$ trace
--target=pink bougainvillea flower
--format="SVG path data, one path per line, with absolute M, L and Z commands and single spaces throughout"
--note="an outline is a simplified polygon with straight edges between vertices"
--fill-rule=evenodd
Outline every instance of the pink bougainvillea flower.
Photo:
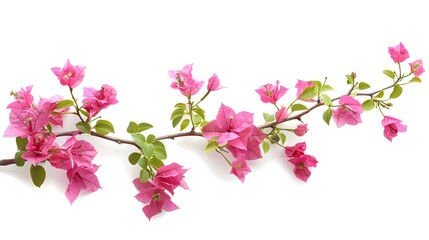
M 417 60 L 413 61 L 415 62 L 409 63 L 412 74 L 413 73 L 415 77 L 418 77 L 425 72 L 425 69 L 423 67 L 423 63 L 421 59 Z
M 306 143 L 304 142 L 301 142 L 297 143 L 293 146 L 286 146 L 285 148 L 285 152 L 286 156 L 290 157 L 291 158 L 300 157 L 298 156 L 304 155 L 304 153 L 306 149 Z
M 49 122 L 50 124 L 59 126 L 63 126 L 63 114 L 67 112 L 71 108 L 69 107 L 64 107 L 66 108 L 58 109 L 54 108 L 49 116 Z M 40 98 L 40 100 L 37 106 L 36 107 L 37 109 L 42 110 L 46 107 L 46 104 L 51 104 L 51 106 L 55 106 L 57 105 L 59 101 L 63 100 L 62 96 L 57 95 L 50 98 L 51 99 Z
M 388 51 L 391 57 L 395 63 L 402 62 L 407 59 L 409 58 L 409 54 L 407 50 L 402 43 L 399 43 L 397 46 L 388 48 Z
M 265 136 L 263 132 L 253 125 L 253 114 L 244 111 L 236 114 L 231 108 L 223 104 L 222 104 L 217 115 L 216 119 L 203 126 L 202 133 L 205 138 L 209 140 L 214 137 L 218 137 L 217 142 L 220 145 L 227 145 L 226 148 L 237 158 L 242 157 L 247 160 L 257 159 L 261 157 L 259 145 L 263 140 Z
M 299 124 L 294 131 L 295 135 L 300 136 L 304 136 L 308 130 L 307 123 L 303 123 L 305 124 Z
M 173 196 L 174 192 L 174 189 L 180 186 L 185 189 L 189 189 L 185 181 L 184 180 L 184 175 L 188 169 L 183 169 L 183 166 L 180 165 L 176 163 L 171 163 L 171 164 L 160 167 L 157 172 L 156 175 L 153 180 L 153 184 L 158 187 L 161 188 L 165 189 L 171 193 Z
M 118 103 L 118 102 L 117 98 L 116 100 L 117 92 L 114 88 L 107 84 L 104 84 L 101 88 L 100 90 L 96 90 L 93 88 L 84 88 L 84 97 L 87 97 L 82 100 L 83 106 L 83 107 L 88 113 L 89 117 L 93 117 L 97 115 L 102 109 L 105 109 L 111 105 Z
M 11 103 L 7 106 L 7 108 L 12 109 L 24 110 L 27 109 L 32 108 L 34 98 L 31 94 L 31 91 L 33 86 L 29 85 L 31 86 L 27 86 L 25 89 L 21 88 L 21 90 L 17 92 L 12 92 L 11 94 L 15 99 L 15 101 Z
M 80 191 L 85 190 L 88 192 L 94 192 L 101 188 L 99 181 L 95 173 L 98 169 L 98 165 L 92 165 L 91 167 L 81 166 L 80 167 L 76 166 L 73 168 L 67 171 L 67 176 L 70 182 L 66 190 L 65 194 L 67 198 L 70 202 L 72 204 L 79 195 Z
M 85 73 L 86 66 L 75 66 L 71 65 L 70 61 L 68 59 L 62 69 L 59 67 L 55 67 L 51 68 L 52 71 L 57 77 L 60 81 L 61 85 L 65 86 L 69 86 L 70 88 L 74 88 L 78 86 L 83 80 Z
M 48 159 L 52 154 L 48 151 L 54 146 L 54 144 L 56 137 L 53 133 L 48 136 L 47 133 L 41 132 L 37 133 L 34 133 L 27 138 L 29 139 L 28 143 L 26 147 L 26 151 L 21 155 L 21 157 L 29 162 L 34 165 L 36 165 L 41 162 Z
M 232 162 L 232 168 L 230 173 L 235 175 L 239 178 L 242 183 L 244 183 L 246 175 L 251 172 L 251 170 L 247 163 L 248 162 L 244 159 L 237 159 Z
M 184 96 L 189 97 L 198 93 L 201 88 L 202 88 L 204 81 L 198 81 L 192 78 L 192 64 L 187 64 L 189 65 L 184 66 L 182 70 L 171 70 L 169 71 L 169 75 L 170 77 L 173 81 L 170 86 L 174 89 L 179 89 L 179 90 Z M 213 81 L 215 81 L 214 78 Z
M 310 81 L 303 81 L 298 79 L 297 84 L 296 82 L 295 88 L 297 88 L 297 92 L 296 97 L 298 99 L 300 99 L 301 96 L 305 89 L 309 87 L 313 87 L 315 84 L 314 82 Z M 303 101 L 311 102 L 316 101 L 313 99 L 307 99 L 303 100 L 301 99 Z
M 345 96 L 340 97 L 339 101 L 340 105 L 337 109 L 332 110 L 333 112 L 333 118 L 336 123 L 337 127 L 341 127 L 345 125 L 345 124 L 352 125 L 357 125 L 357 124 L 362 122 L 360 115 L 363 111 L 362 107 L 359 101 L 358 101 L 351 97 L 347 95 L 343 95 Z
M 305 154 L 289 159 L 289 163 L 290 161 L 294 166 L 293 172 L 297 178 L 305 182 L 307 182 L 307 181 L 311 174 L 310 170 L 307 168 L 312 167 L 316 167 L 316 166 L 318 162 L 314 156 L 313 156 Z
M 392 141 L 393 138 L 397 136 L 398 132 L 406 132 L 407 128 L 407 126 L 402 124 L 402 120 L 392 117 L 388 116 L 384 116 L 384 117 L 381 123 L 384 128 L 384 136 L 390 141 Z
M 288 116 L 288 114 L 285 107 L 281 107 L 275 114 L 276 121 L 279 123 L 284 121 Z
M 259 89 L 255 90 L 260 96 L 261 101 L 265 103 L 269 103 L 276 104 L 277 101 L 286 93 L 288 89 L 282 86 L 279 86 L 279 81 L 277 80 L 275 85 L 271 84 L 271 83 L 263 85 Z
M 134 197 L 139 201 L 147 205 L 143 209 L 144 213 L 149 220 L 154 216 L 158 214 L 163 210 L 169 212 L 178 209 L 178 206 L 173 203 L 170 196 L 165 192 L 165 189 L 155 186 L 152 182 L 148 181 L 142 183 L 139 178 L 135 178 L 133 182 L 139 193 Z
M 209 78 L 207 88 L 208 91 L 215 91 L 220 89 L 224 87 L 222 86 L 221 85 L 218 77 L 215 73 L 213 76 Z

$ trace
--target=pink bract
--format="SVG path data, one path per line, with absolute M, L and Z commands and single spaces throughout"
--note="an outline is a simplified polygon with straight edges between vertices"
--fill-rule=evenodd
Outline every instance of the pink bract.
M 276 121 L 279 122 L 279 123 L 284 121 L 288 116 L 288 114 L 285 107 L 281 107 L 275 114 Z
M 70 202 L 72 204 L 78 196 L 81 191 L 85 190 L 88 192 L 94 192 L 101 188 L 97 177 L 95 173 L 99 167 L 96 165 L 92 165 L 91 167 L 81 166 L 80 167 L 76 166 L 74 168 L 67 171 L 67 176 L 70 182 L 66 190 L 65 194 L 67 198 Z
M 362 107 L 359 101 L 358 101 L 351 97 L 347 95 L 343 95 L 345 96 L 340 97 L 339 101 L 340 105 L 337 109 L 332 110 L 333 114 L 333 118 L 336 123 L 337 127 L 341 127 L 345 125 L 345 124 L 352 125 L 357 125 L 357 124 L 362 122 L 360 115 L 363 111 Z
M 239 178 L 242 183 L 244 183 L 246 175 L 251 172 L 251 170 L 247 163 L 247 161 L 243 159 L 237 159 L 232 162 L 232 168 L 230 173 L 233 174 Z
M 421 59 L 417 60 L 416 60 L 411 63 L 409 63 L 411 71 L 414 75 L 416 77 L 418 77 L 425 72 L 425 70 L 423 66 L 423 63 Z
M 308 130 L 308 126 L 307 128 L 308 124 L 306 123 L 302 124 L 299 124 L 294 131 L 295 135 L 300 136 L 304 136 Z
M 296 96 L 297 100 L 298 98 L 299 100 L 304 90 L 309 87 L 313 87 L 315 84 L 315 83 L 311 81 L 307 81 L 299 80 L 298 78 L 297 84 L 296 82 L 295 88 L 297 88 L 297 92 Z M 316 101 L 313 99 L 308 99 L 302 100 L 301 98 L 302 101 L 311 102 Z
M 260 96 L 261 101 L 265 103 L 269 103 L 276 104 L 277 101 L 286 93 L 288 89 L 282 86 L 279 86 L 279 81 L 277 80 L 275 85 L 271 84 L 271 83 L 263 85 L 259 89 L 255 90 Z
M 117 103 L 118 103 L 118 100 L 116 99 L 117 93 L 116 89 L 107 84 L 104 84 L 101 88 L 100 90 L 96 90 L 93 88 L 84 88 L 84 97 L 87 97 L 82 100 L 83 106 L 84 109 L 88 112 L 89 116 L 89 117 L 93 117 L 97 115 L 102 109 L 106 109 L 108 107 Z
M 171 70 L 169 71 L 169 75 L 170 77 L 173 81 L 170 86 L 170 87 L 174 89 L 178 89 L 184 96 L 189 97 L 198 93 L 201 88 L 202 88 L 204 81 L 198 81 L 192 78 L 192 64 L 188 64 L 181 69 L 183 70 Z
M 21 90 L 17 92 L 12 92 L 13 97 L 14 95 L 15 101 L 11 103 L 7 106 L 7 108 L 12 109 L 24 110 L 27 109 L 32 108 L 34 97 L 31 95 L 32 85 L 28 86 L 25 89 L 21 88 Z
M 82 82 L 85 75 L 85 71 L 86 67 L 84 66 L 72 66 L 69 60 L 67 60 L 63 68 L 57 67 L 55 67 L 51 68 L 52 71 L 57 77 L 60 81 L 61 85 L 65 86 L 69 86 L 70 88 L 74 88 L 76 87 Z
M 398 132 L 406 132 L 407 130 L 407 126 L 403 124 L 402 125 L 402 120 L 392 117 L 388 116 L 384 116 L 384 117 L 381 123 L 384 128 L 384 136 L 390 141 L 392 141 L 393 138 L 397 136 Z
M 209 78 L 207 86 L 207 90 L 210 91 L 215 91 L 220 89 L 224 87 L 220 85 L 220 82 L 218 77 L 215 73 L 213 76 Z
M 183 169 L 183 166 L 180 165 L 176 163 L 171 163 L 171 164 L 160 167 L 157 172 L 156 175 L 153 180 L 153 184 L 158 187 L 165 189 L 171 193 L 173 196 L 174 192 L 174 189 L 180 186 L 185 189 L 189 189 L 185 181 L 184 180 L 184 175 L 187 171 L 189 169 Z
M 407 50 L 402 43 L 399 43 L 397 46 L 393 47 L 389 47 L 388 50 L 389 53 L 394 62 L 397 63 L 403 62 L 405 60 L 409 58 L 409 54 Z
M 56 138 L 55 134 L 50 134 L 49 137 L 46 133 L 42 132 L 38 132 L 40 133 L 35 133 L 29 136 L 28 139 L 29 139 L 28 143 L 26 147 L 26 151 L 21 155 L 21 157 L 29 162 L 34 165 L 36 165 L 41 162 L 48 159 L 53 154 L 50 151 L 54 144 Z
M 300 157 L 298 156 L 304 155 L 304 153 L 306 149 L 306 143 L 304 142 L 301 142 L 297 143 L 293 146 L 286 146 L 285 148 L 285 152 L 286 156 L 290 157 L 291 158 Z
M 290 159 L 289 158 L 289 162 L 291 162 L 294 166 L 293 172 L 297 178 L 305 182 L 307 182 L 308 178 L 311 176 L 311 171 L 310 173 L 309 167 L 316 167 L 318 162 L 314 156 L 304 154 Z

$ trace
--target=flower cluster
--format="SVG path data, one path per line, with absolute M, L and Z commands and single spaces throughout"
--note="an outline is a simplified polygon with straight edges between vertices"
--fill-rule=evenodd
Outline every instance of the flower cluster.
M 65 194 L 70 203 L 74 202 L 82 190 L 93 192 L 101 188 L 96 173 L 99 166 L 93 163 L 97 152 L 91 143 L 77 138 L 81 133 L 122 144 L 128 144 L 138 148 L 128 156 L 129 163 L 140 168 L 140 175 L 132 181 L 138 192 L 135 198 L 144 204 L 142 210 L 149 220 L 156 215 L 164 211 L 169 212 L 179 208 L 171 199 L 177 188 L 189 189 L 183 175 L 189 170 L 174 162 L 166 164 L 167 152 L 162 140 L 193 136 L 203 137 L 207 140 L 206 153 L 216 152 L 230 166 L 230 174 L 235 175 L 242 183 L 251 171 L 251 160 L 261 159 L 272 147 L 280 147 L 293 168 L 293 173 L 300 181 L 307 182 L 311 174 L 310 168 L 316 167 L 319 162 L 314 156 L 306 153 L 308 147 L 304 141 L 298 141 L 293 145 L 286 144 L 291 140 L 305 136 L 309 130 L 309 123 L 304 121 L 304 117 L 316 108 L 324 108 L 322 119 L 328 124 L 333 120 L 338 128 L 357 125 L 363 123 L 361 115 L 376 108 L 380 112 L 382 132 L 385 138 L 391 141 L 400 133 L 407 132 L 407 127 L 400 119 L 384 114 L 392 105 L 391 101 L 401 96 L 403 87 L 407 84 L 421 82 L 420 76 L 425 72 L 422 60 L 418 59 L 409 63 L 409 72 L 404 73 L 401 64 L 409 58 L 409 53 L 403 43 L 387 49 L 399 71 L 386 70 L 382 71 L 391 81 L 388 85 L 378 90 L 369 91 L 370 84 L 358 80 L 355 72 L 345 75 L 348 91 L 334 96 L 334 88 L 328 84 L 327 77 L 323 81 L 315 80 L 309 81 L 298 79 L 295 86 L 296 93 L 290 94 L 291 88 L 283 86 L 278 79 L 273 83 L 266 83 L 255 90 L 261 101 L 274 109 L 261 114 L 265 122 L 259 126 L 254 124 L 254 113 L 243 111 L 237 112 L 222 102 L 215 119 L 206 120 L 205 111 L 202 107 L 202 103 L 210 93 L 222 89 L 218 75 L 214 74 L 208 78 L 206 91 L 201 97 L 197 98 L 204 84 L 204 80 L 198 80 L 192 75 L 193 64 L 188 64 L 180 70 L 169 70 L 168 75 L 172 81 L 169 87 L 178 91 L 185 97 L 184 101 L 175 104 L 170 119 L 173 128 L 179 127 L 178 133 L 158 137 L 151 133 L 142 134 L 153 127 L 150 123 L 130 121 L 127 130 L 133 140 L 116 138 L 108 135 L 115 132 L 113 124 L 107 120 L 101 119 L 100 112 L 110 106 L 118 103 L 116 90 L 106 83 L 99 90 L 89 87 L 84 87 L 83 100 L 79 103 L 72 91 L 84 81 L 86 66 L 73 66 L 68 59 L 63 68 L 55 67 L 51 69 L 58 79 L 61 85 L 68 87 L 72 99 L 66 99 L 57 95 L 50 98 L 41 98 L 36 103 L 31 92 L 33 85 L 11 93 L 15 100 L 8 105 L 10 125 L 5 130 L 4 137 L 16 137 L 17 151 L 14 159 L 0 160 L 0 165 L 4 166 L 14 163 L 18 166 L 22 166 L 27 162 L 31 164 L 30 173 L 34 184 L 39 187 L 43 184 L 46 174 L 43 164 L 48 163 L 55 168 L 65 170 L 69 182 Z M 63 127 L 63 118 L 66 113 L 78 117 L 74 130 L 60 133 L 53 129 Z M 288 104 L 282 104 L 281 99 L 291 94 L 292 101 Z M 60 137 L 67 137 L 63 143 L 57 142 Z

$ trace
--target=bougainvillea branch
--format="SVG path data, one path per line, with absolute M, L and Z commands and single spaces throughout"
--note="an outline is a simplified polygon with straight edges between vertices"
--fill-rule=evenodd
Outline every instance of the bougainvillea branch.
M 221 103 L 215 120 L 207 121 L 201 103 L 213 92 L 223 88 L 217 75 L 213 74 L 208 80 L 206 91 L 200 98 L 196 98 L 204 86 L 204 81 L 195 79 L 192 74 L 193 64 L 186 65 L 180 70 L 170 70 L 168 74 L 171 80 L 170 87 L 184 95 L 184 101 L 176 103 L 170 117 L 173 128 L 178 128 L 179 132 L 162 136 L 142 133 L 154 127 L 150 123 L 130 121 L 126 130 L 130 135 L 130 139 L 124 139 L 111 136 L 116 131 L 112 123 L 100 117 L 99 113 L 110 106 L 120 102 L 116 99 L 117 92 L 112 86 L 105 84 L 99 89 L 84 87 L 83 100 L 79 102 L 73 91 L 84 81 L 86 67 L 72 65 L 68 59 L 63 68 L 55 67 L 51 69 L 61 84 L 69 89 L 71 99 L 65 99 L 61 96 L 42 98 L 36 103 L 31 93 L 33 85 L 11 93 L 15 100 L 8 105 L 10 125 L 5 130 L 4 137 L 12 137 L 16 139 L 17 151 L 14 158 L 0 160 L 0 166 L 30 164 L 30 174 L 34 184 L 40 188 L 46 177 L 45 164 L 49 163 L 52 167 L 64 170 L 69 181 L 65 194 L 70 203 L 74 202 L 81 191 L 95 192 L 101 187 L 96 174 L 99 166 L 92 163 L 98 152 L 90 142 L 77 139 L 82 134 L 121 144 L 133 145 L 137 151 L 129 153 L 128 162 L 140 168 L 140 174 L 132 181 L 138 192 L 135 198 L 144 204 L 143 211 L 148 220 L 163 211 L 173 211 L 179 207 L 171 200 L 177 188 L 189 189 L 184 176 L 188 169 L 174 162 L 166 164 L 167 152 L 163 140 L 195 136 L 207 139 L 206 152 L 219 154 L 230 168 L 230 173 L 234 175 L 242 182 L 251 171 L 248 161 L 263 158 L 263 153 L 267 153 L 272 146 L 281 147 L 289 161 L 293 166 L 293 174 L 306 183 L 311 175 L 311 168 L 317 167 L 318 161 L 315 156 L 306 153 L 307 146 L 305 142 L 298 142 L 293 145 L 286 145 L 289 133 L 302 138 L 309 129 L 303 117 L 317 108 L 325 108 L 321 118 L 329 125 L 332 119 L 338 128 L 348 125 L 356 125 L 362 123 L 361 114 L 377 108 L 382 118 L 381 123 L 384 137 L 390 141 L 402 132 L 406 132 L 407 128 L 400 119 L 384 114 L 392 105 L 391 100 L 400 97 L 404 86 L 410 83 L 421 82 L 420 76 L 424 73 L 423 62 L 419 59 L 409 63 L 409 72 L 404 73 L 404 67 L 400 64 L 409 58 L 409 53 L 401 42 L 398 46 L 388 48 L 388 53 L 398 68 L 398 71 L 386 70 L 382 71 L 392 82 L 378 90 L 368 91 L 371 87 L 369 83 L 358 81 L 357 74 L 353 72 L 345 76 L 346 83 L 349 88 L 345 93 L 331 97 L 334 88 L 328 84 L 328 79 L 308 81 L 298 80 L 295 86 L 296 93 L 293 101 L 285 106 L 279 101 L 292 90 L 280 84 L 280 80 L 262 85 L 255 90 L 262 102 L 273 106 L 271 111 L 262 113 L 265 123 L 258 125 L 254 124 L 254 114 L 246 111 L 237 112 L 231 107 Z M 59 132 L 54 130 L 53 126 L 63 128 L 63 117 L 67 114 L 78 116 L 74 130 Z M 65 141 L 61 145 L 56 142 L 59 137 L 64 137 Z

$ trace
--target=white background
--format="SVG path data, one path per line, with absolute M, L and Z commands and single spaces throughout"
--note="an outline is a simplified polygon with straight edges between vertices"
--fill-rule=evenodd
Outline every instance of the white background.
M 412 56 L 406 62 L 421 58 L 425 64 L 429 62 L 427 29 L 429 20 L 423 1 L 352 1 L 241 1 L 74 1 L 1 1 L 0 6 L 0 127 L 1 135 L 8 124 L 8 110 L 4 109 L 11 100 L 10 92 L 32 84 L 34 96 L 50 97 L 55 94 L 67 95 L 67 89 L 59 84 L 49 68 L 62 65 L 68 59 L 74 64 L 87 66 L 86 78 L 75 93 L 81 97 L 83 86 L 99 88 L 104 82 L 118 89 L 119 103 L 102 112 L 102 116 L 114 123 L 118 137 L 128 138 L 125 130 L 129 120 L 150 122 L 156 127 L 150 132 L 159 135 L 177 132 L 168 121 L 175 102 L 184 101 L 183 95 L 169 88 L 168 71 L 194 62 L 194 77 L 207 80 L 215 71 L 226 88 L 210 95 L 202 105 L 206 109 L 208 119 L 214 119 L 221 102 L 238 111 L 255 112 L 255 125 L 263 123 L 262 112 L 273 112 L 273 107 L 260 101 L 254 90 L 263 84 L 278 80 L 291 89 L 279 104 L 288 104 L 295 94 L 294 86 L 297 79 L 310 80 L 328 78 L 329 83 L 337 89 L 331 96 L 338 96 L 346 91 L 344 75 L 356 71 L 359 81 L 365 81 L 376 87 L 386 86 L 390 80 L 380 72 L 384 69 L 397 70 L 386 49 L 403 41 Z M 306 140 L 309 154 L 315 155 L 320 162 L 307 184 L 295 179 L 282 150 L 276 147 L 262 159 L 249 163 L 253 171 L 243 184 L 231 174 L 228 165 L 217 155 L 204 153 L 205 140 L 198 137 L 165 142 L 169 155 L 168 162 L 175 161 L 190 169 L 185 176 L 191 191 L 178 190 L 172 200 L 182 209 L 154 217 L 149 223 L 141 210 L 143 205 L 132 197 L 137 193 L 131 182 L 138 174 L 138 168 L 129 164 L 126 157 L 134 148 L 89 138 L 99 153 L 94 161 L 101 166 L 97 174 L 103 188 L 92 194 L 81 194 L 71 207 L 64 194 L 68 182 L 64 173 L 46 165 L 48 177 L 40 190 L 32 185 L 28 165 L 22 168 L 11 166 L 0 168 L 0 239 L 100 239 L 108 237 L 128 239 L 190 239 L 270 238 L 275 239 L 428 239 L 429 203 L 428 191 L 429 173 L 426 114 L 428 86 L 425 73 L 422 77 L 424 83 L 405 86 L 403 96 L 393 101 L 394 107 L 385 114 L 401 118 L 409 130 L 389 143 L 382 135 L 381 116 L 376 110 L 362 115 L 363 123 L 355 127 L 346 126 L 340 129 L 324 124 L 321 118 L 323 109 L 319 109 L 304 118 L 311 129 L 302 140 L 290 135 L 289 144 Z M 11 158 L 15 151 L 14 139 L 0 138 L 0 159 Z M 71 126 L 76 119 L 67 118 L 67 124 Z

